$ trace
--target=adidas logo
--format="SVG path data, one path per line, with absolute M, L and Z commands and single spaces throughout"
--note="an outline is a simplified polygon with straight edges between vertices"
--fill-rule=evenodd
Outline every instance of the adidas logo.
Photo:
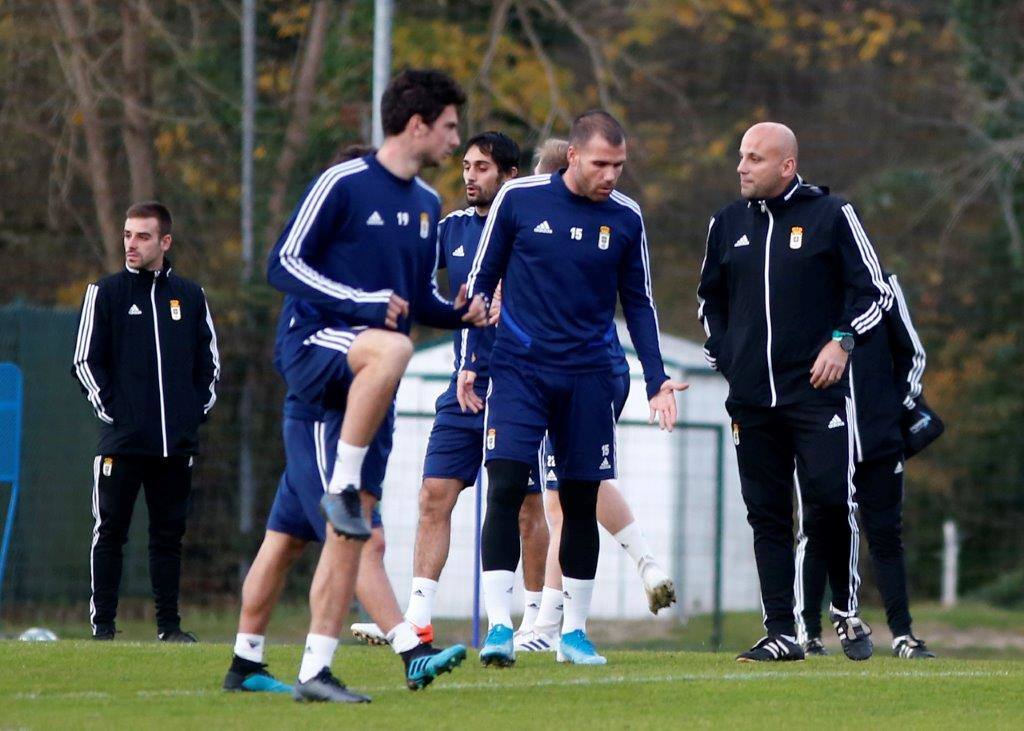
M 465 252 L 464 247 L 461 245 L 452 252 L 452 256 L 457 257 L 465 257 Z
M 828 425 L 828 429 L 833 429 L 845 426 L 845 424 L 839 416 L 835 415 L 829 423 Z
M 750 244 L 749 240 L 745 234 L 734 243 L 734 247 L 740 247 L 747 246 Z
M 606 458 L 604 458 L 599 466 L 599 469 L 611 469 L 611 466 L 609 461 L 606 456 Z
M 903 464 L 902 462 L 898 462 L 894 471 L 894 474 L 900 474 L 904 472 Z
M 539 604 L 536 602 L 530 602 L 527 606 L 528 608 L 535 609 L 539 609 Z
M 511 586 L 507 589 L 506 593 L 511 594 L 513 593 L 513 587 Z
M 532 230 L 536 233 L 553 234 L 553 231 L 546 219 L 545 219 Z
M 425 596 L 422 590 L 418 589 L 413 592 L 414 596 L 424 597 Z
M 535 484 L 534 478 L 530 477 L 528 479 L 528 486 L 534 486 Z
M 258 646 L 259 642 L 255 640 L 247 640 L 247 644 L 248 644 L 250 648 L 254 649 Z
M 369 217 L 366 222 L 366 225 L 371 226 L 384 226 L 384 221 L 380 214 L 375 210 Z
M 135 304 L 133 304 L 127 313 L 130 315 L 142 315 L 142 310 Z
M 555 481 L 558 479 L 553 471 L 554 470 L 549 470 L 546 476 L 546 480 L 549 481 Z

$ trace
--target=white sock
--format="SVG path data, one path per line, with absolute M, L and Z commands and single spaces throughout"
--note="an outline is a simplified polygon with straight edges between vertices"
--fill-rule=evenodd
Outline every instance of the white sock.
M 514 572 L 505 570 L 482 571 L 482 584 L 484 603 L 489 622 L 489 628 L 501 625 L 512 628 L 511 608 L 514 579 Z
M 417 627 L 425 627 L 431 624 L 432 618 L 433 601 L 437 591 L 438 582 L 424 577 L 413 577 L 408 605 L 404 616 L 406 620 Z
M 519 631 L 524 632 L 532 630 L 539 611 L 543 595 L 543 591 L 525 591 L 525 601 L 523 617 L 520 624 Z
M 634 521 L 614 535 L 613 537 L 631 557 L 639 569 L 642 563 L 645 558 L 649 560 L 653 558 L 648 544 L 638 523 Z
M 298 676 L 299 682 L 306 682 L 315 676 L 325 667 L 330 667 L 332 662 L 334 653 L 339 642 L 338 638 L 315 634 L 308 634 Z
M 562 621 L 563 611 L 563 598 L 561 589 L 544 586 L 541 595 L 540 608 L 533 624 L 535 630 L 546 634 L 557 633 Z
M 399 624 L 386 635 L 396 655 L 414 648 L 421 643 L 414 628 L 407 620 Z
M 368 450 L 368 446 L 361 447 L 353 446 L 339 440 L 333 473 L 328 486 L 328 492 L 336 494 L 340 493 L 350 485 L 359 490 L 361 483 L 361 471 L 363 462 Z
M 567 634 L 576 630 L 586 630 L 586 622 L 589 612 L 595 580 L 575 579 L 563 576 L 562 582 L 563 586 L 564 614 L 562 633 Z
M 239 657 L 254 662 L 259 663 L 263 663 L 265 640 L 265 636 L 245 633 L 237 633 L 234 649 L 234 654 Z

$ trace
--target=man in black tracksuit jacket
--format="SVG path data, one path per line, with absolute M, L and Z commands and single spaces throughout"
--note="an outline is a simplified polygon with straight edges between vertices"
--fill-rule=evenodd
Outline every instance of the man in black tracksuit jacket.
M 796 173 L 796 136 L 784 125 L 765 123 L 750 128 L 741 143 L 739 168 L 742 198 L 716 213 L 709 225 L 707 250 L 698 291 L 699 315 L 708 336 L 704 351 L 710 365 L 724 374 L 730 386 L 726 407 L 731 414 L 743 495 L 753 533 L 767 635 L 738 660 L 761 661 L 803 659 L 803 649 L 795 642 L 792 501 L 795 470 L 802 503 L 818 507 L 825 518 L 815 525 L 825 546 L 844 524 L 855 526 L 853 491 L 853 433 L 848 427 L 853 417 L 844 370 L 852 347 L 878 325 L 894 300 L 878 261 L 851 205 L 820 187 L 805 184 Z M 856 536 L 844 542 L 844 565 L 832 575 L 849 587 L 847 605 L 836 608 L 842 619 L 857 621 Z M 870 640 L 844 624 L 853 643 L 870 653 Z
M 867 534 L 878 586 L 893 639 L 892 647 L 895 657 L 910 659 L 934 657 L 923 642 L 912 634 L 902 538 L 904 443 L 900 424 L 905 411 L 914 409 L 921 394 L 926 355 L 913 323 L 896 274 L 886 274 L 886 280 L 895 296 L 895 305 L 885 315 L 882 326 L 872 329 L 854 351 L 847 371 L 854 408 L 855 486 L 856 500 Z M 822 644 L 820 611 L 827 572 L 831 565 L 843 565 L 843 556 L 830 556 L 826 546 L 808 536 L 822 533 L 808 526 L 823 519 L 817 508 L 807 505 L 800 512 L 796 572 L 797 631 L 807 654 L 826 654 Z M 833 603 L 842 606 L 847 602 L 847 586 L 833 581 Z
M 124 233 L 126 268 L 87 287 L 81 313 L 72 371 L 103 425 L 93 469 L 92 513 L 95 519 L 90 557 L 91 579 L 90 621 L 94 639 L 113 639 L 123 552 L 139 487 L 144 487 L 149 519 L 149 563 L 159 639 L 166 641 L 195 642 L 194 636 L 181 630 L 178 609 L 182 541 L 188 512 L 193 458 L 198 448 L 197 430 L 216 401 L 215 385 L 220 374 L 215 330 L 204 293 L 198 285 L 177 275 L 164 255 L 171 243 L 171 214 L 159 203 L 142 203 L 129 208 Z

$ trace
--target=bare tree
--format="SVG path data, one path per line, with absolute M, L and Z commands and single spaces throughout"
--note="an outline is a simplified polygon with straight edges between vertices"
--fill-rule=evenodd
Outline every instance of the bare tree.
M 64 74 L 77 103 L 77 112 L 80 117 L 86 146 L 86 173 L 91 187 L 97 220 L 102 238 L 105 262 L 109 269 L 120 268 L 123 258 L 119 222 L 116 215 L 111 178 L 112 164 L 105 141 L 99 106 L 99 95 L 94 88 L 89 70 L 95 62 L 88 54 L 85 46 L 83 29 L 70 0 L 52 0 L 62 38 L 54 44 Z
M 125 2 L 121 5 L 123 82 L 121 95 L 125 118 L 123 140 L 127 157 L 132 201 L 149 200 L 155 197 L 155 170 L 152 131 L 149 119 L 144 108 L 149 105 L 150 82 L 146 60 L 145 31 L 141 23 L 137 2 Z

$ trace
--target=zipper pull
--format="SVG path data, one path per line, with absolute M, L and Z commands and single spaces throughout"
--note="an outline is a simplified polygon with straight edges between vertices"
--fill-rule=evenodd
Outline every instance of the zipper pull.
M 761 212 L 763 213 L 767 213 L 767 208 L 766 201 L 762 199 L 759 203 Z

